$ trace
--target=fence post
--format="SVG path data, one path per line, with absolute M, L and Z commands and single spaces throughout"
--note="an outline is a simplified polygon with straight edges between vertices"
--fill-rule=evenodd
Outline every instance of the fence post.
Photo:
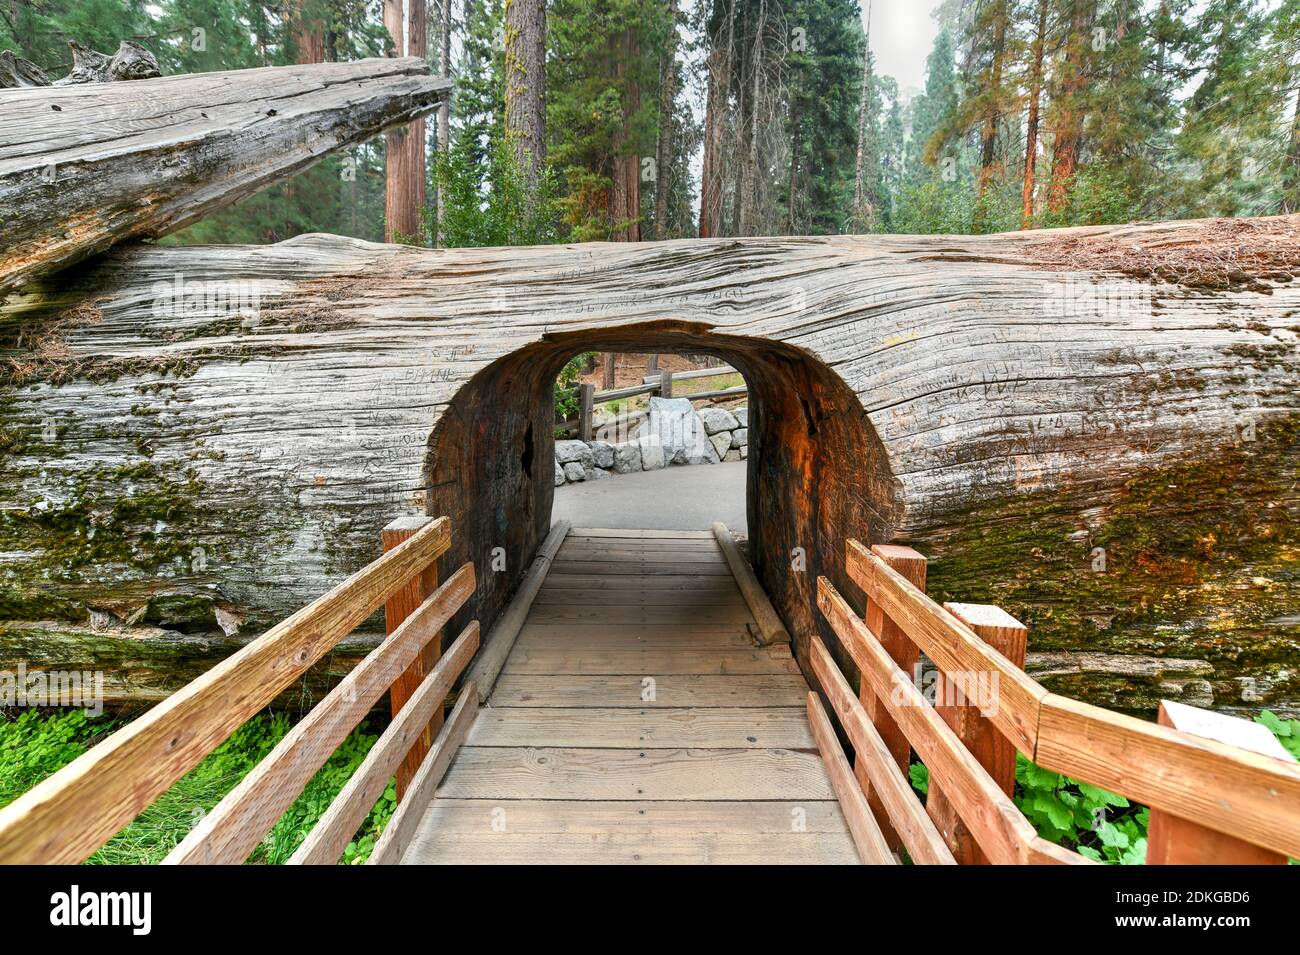
M 955 682 L 940 672 L 935 681 L 935 707 L 939 714 L 1007 796 L 1014 793 L 1016 749 L 980 711 L 980 707 L 995 707 L 998 702 L 998 686 L 978 682 L 991 679 L 990 674 L 964 674 Z M 1002 654 L 1018 668 L 1023 669 L 1027 643 L 1027 627 L 998 607 L 989 605 L 945 603 L 943 607 L 968 626 L 988 645 Z M 925 807 L 959 864 L 990 864 L 938 784 L 931 778 Z
M 579 387 L 579 439 L 589 443 L 592 439 L 592 422 L 595 388 L 594 384 L 582 383 Z
M 602 361 L 603 363 L 603 390 L 610 390 L 615 387 L 616 369 L 616 353 L 608 353 L 603 353 Z
M 421 574 L 413 577 L 385 603 L 385 631 L 390 635 L 437 587 L 436 561 Z M 394 717 L 414 693 L 441 656 L 442 633 L 438 633 L 426 646 L 424 650 L 394 682 L 389 690 L 391 711 Z M 396 772 L 397 799 L 400 803 L 411 780 L 424 758 L 442 722 L 442 708 L 438 707 L 430 724 L 415 742 Z M 386 553 L 411 537 L 433 519 L 427 516 L 411 515 L 395 519 L 381 531 L 382 550 Z
M 662 398 L 673 398 L 673 372 L 669 369 L 663 369 L 660 373 L 660 378 L 659 391 Z
M 1284 865 L 1288 861 L 1284 854 L 1265 848 L 1152 807 L 1150 811 L 1146 863 L 1154 865 Z M 1246 720 L 1170 701 L 1161 701 L 1157 723 L 1191 735 L 1213 740 L 1264 755 L 1292 761 L 1292 757 L 1266 727 Z
M 876 602 L 869 599 L 865 618 L 868 627 L 891 657 L 910 678 L 914 676 L 919 657 L 919 650 L 908 635 L 884 613 Z M 910 762 L 910 744 L 883 704 L 878 701 L 867 682 L 863 679 L 860 690 L 860 701 L 905 776 Z M 910 547 L 894 545 L 873 545 L 872 552 L 919 589 L 925 591 L 927 559 Z M 891 848 L 897 852 L 903 844 L 889 821 L 888 814 L 877 794 L 873 792 L 866 769 L 855 756 L 854 772 L 882 829 Z

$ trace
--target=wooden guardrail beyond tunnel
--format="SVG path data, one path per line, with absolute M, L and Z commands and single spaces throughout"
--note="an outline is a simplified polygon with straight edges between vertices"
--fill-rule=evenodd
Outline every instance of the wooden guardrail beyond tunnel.
M 1011 799 L 1017 750 L 1042 767 L 1131 798 L 1151 809 L 1147 854 L 1148 863 L 1281 863 L 1300 854 L 1300 767 L 1262 725 L 1166 701 L 1158 725 L 1053 694 L 1022 672 L 1027 629 L 997 607 L 936 603 L 924 594 L 925 558 L 909 548 L 885 545 L 870 548 L 852 539 L 846 546 L 847 573 L 868 597 L 864 620 L 824 576 L 818 580 L 818 605 L 861 673 L 861 692 L 855 694 L 823 641 L 811 638 L 810 666 L 855 751 L 855 779 L 836 786 L 864 859 L 904 848 L 914 863 L 1016 863 L 1089 864 L 1089 859 L 1042 839 Z M 907 780 L 912 750 L 928 769 L 929 791 L 924 806 Z M 932 701 L 918 687 L 916 664 L 921 652 L 939 669 Z M 809 702 L 810 714 L 822 706 L 814 694 Z

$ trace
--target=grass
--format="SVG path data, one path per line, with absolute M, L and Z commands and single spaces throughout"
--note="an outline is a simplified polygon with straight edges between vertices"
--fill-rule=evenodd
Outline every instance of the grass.
M 286 734 L 293 723 L 283 712 L 256 715 L 205 758 L 87 861 L 96 864 L 157 864 Z M 108 718 L 90 719 L 80 710 L 50 714 L 28 709 L 13 719 L 0 719 L 0 805 L 5 805 L 126 723 Z M 258 864 L 281 864 L 287 861 L 355 770 L 379 735 L 365 722 L 346 739 L 252 853 L 247 862 Z M 395 808 L 395 785 L 392 780 L 348 847 L 342 860 L 346 865 L 364 862 Z

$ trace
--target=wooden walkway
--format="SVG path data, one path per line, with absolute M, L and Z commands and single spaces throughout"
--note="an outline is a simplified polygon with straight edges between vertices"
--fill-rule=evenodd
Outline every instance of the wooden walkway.
M 711 532 L 576 529 L 563 543 L 489 700 L 451 765 L 402 860 L 406 863 L 858 863 L 858 856 L 810 731 L 805 710 L 808 686 L 784 645 L 758 647 L 755 622 Z

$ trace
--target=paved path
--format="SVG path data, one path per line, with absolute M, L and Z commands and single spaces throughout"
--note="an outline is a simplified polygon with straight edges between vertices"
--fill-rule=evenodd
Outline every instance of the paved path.
M 579 527 L 610 527 L 696 530 L 709 529 L 714 521 L 723 521 L 735 534 L 747 534 L 745 481 L 747 462 L 734 462 L 714 465 L 675 466 L 655 471 L 618 475 L 598 481 L 564 485 L 555 490 L 552 522 L 564 519 Z

